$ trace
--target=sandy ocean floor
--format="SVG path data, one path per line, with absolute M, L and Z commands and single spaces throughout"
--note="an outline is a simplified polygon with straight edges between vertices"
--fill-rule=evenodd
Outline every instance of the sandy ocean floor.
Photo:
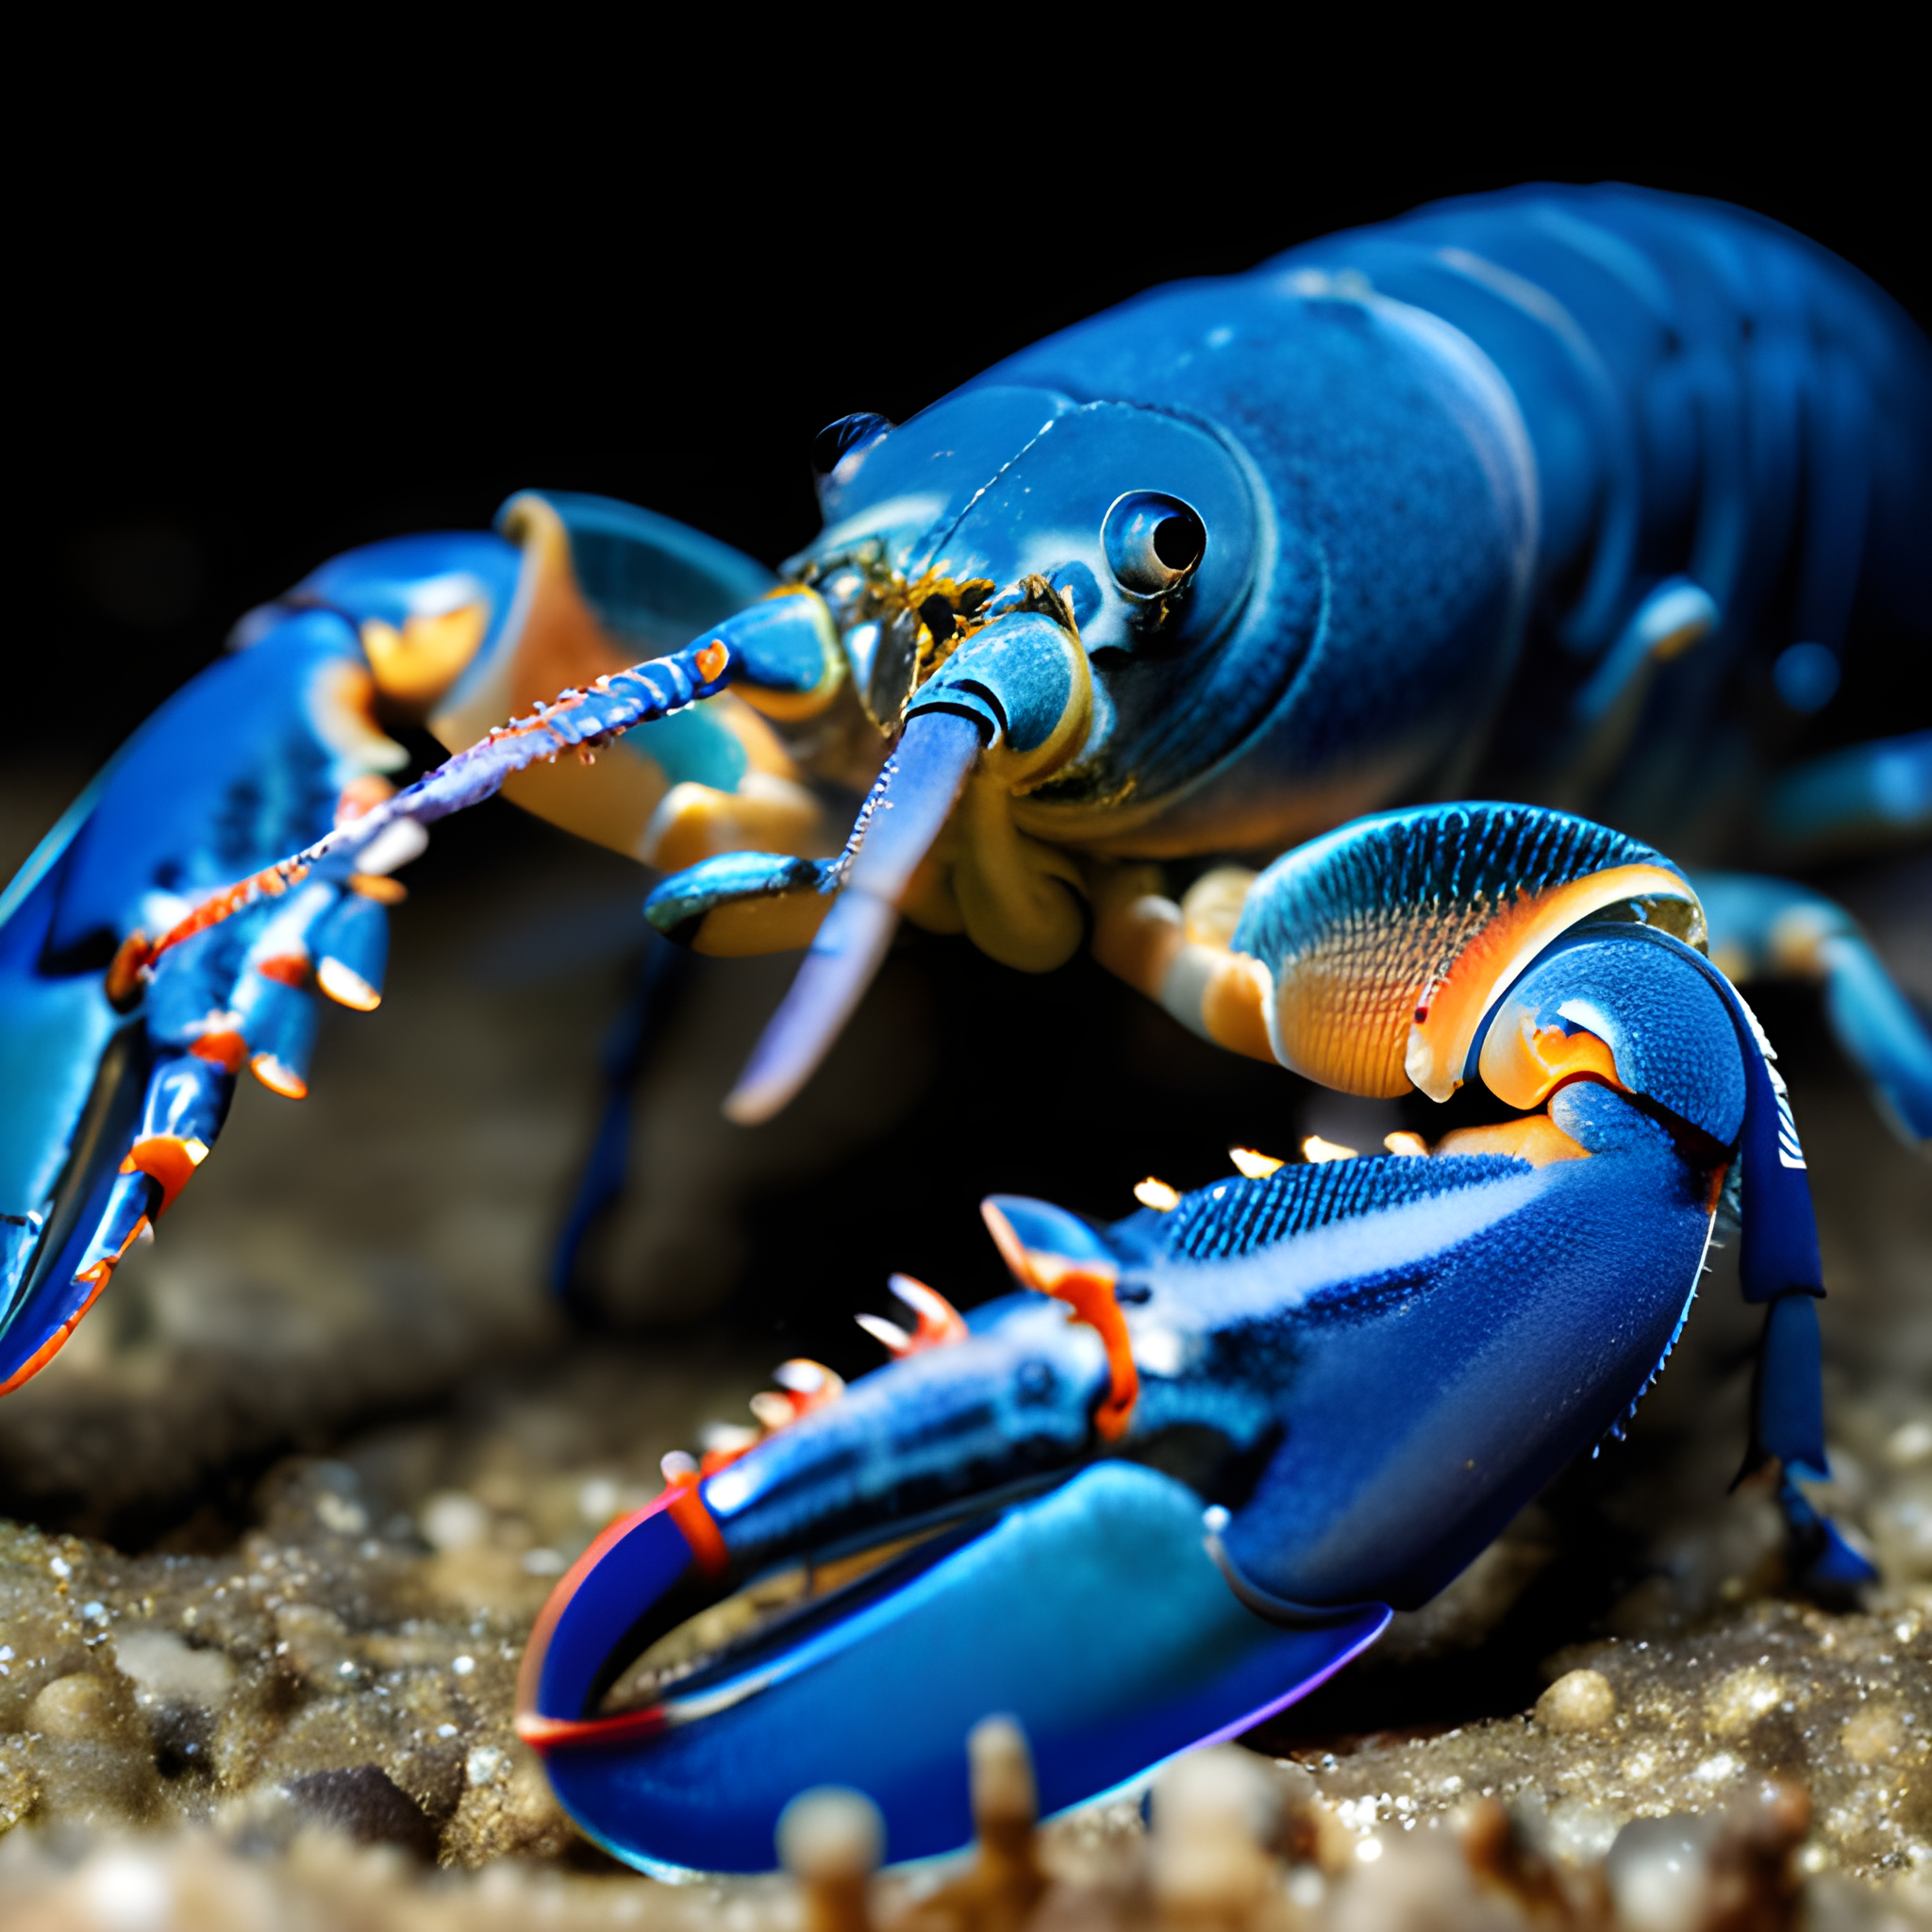
M 573 1313 L 546 1290 L 548 1259 L 599 1106 L 598 1051 L 639 960 L 641 874 L 493 808 L 440 837 L 398 914 L 389 998 L 373 1017 L 330 1016 L 304 1104 L 245 1091 L 215 1155 L 55 1365 L 0 1409 L 0 1860 L 9 1926 L 824 1926 L 857 1897 L 820 1876 L 670 1888 L 622 1871 L 574 1832 L 508 1725 L 517 1657 L 551 1582 L 608 1521 L 658 1492 L 658 1459 L 716 1419 L 740 1420 L 779 1359 L 807 1353 L 856 1375 L 879 1359 L 850 1312 L 886 1309 L 884 1273 L 901 1265 L 970 1305 L 1001 1285 L 972 1206 L 993 1187 L 1038 1191 L 1091 1213 L 1123 1213 L 1141 1174 L 1198 1186 L 1232 1140 L 1287 1154 L 1303 1131 L 1347 1137 L 1438 1121 L 1336 1103 L 1268 1070 L 1225 1061 L 1084 968 L 1029 982 L 933 940 L 902 948 L 814 1089 L 771 1128 L 729 1127 L 716 1103 L 790 972 L 786 962 L 699 962 L 639 1093 L 626 1196 L 587 1244 Z M 1628 1441 L 1561 1478 L 1463 1578 L 1331 1685 L 1152 1802 L 1094 1809 L 1041 1831 L 1039 1883 L 888 1874 L 869 1907 L 881 1924 L 1415 1925 L 1932 1924 L 1932 1186 L 1874 1118 L 1801 990 L 1757 1002 L 1782 1054 L 1812 1165 L 1825 1251 L 1833 1505 L 1884 1572 L 1857 1607 L 1826 1611 L 1790 1593 L 1769 1496 L 1727 1488 L 1742 1444 L 1752 1324 L 1719 1265 Z M 1932 874 L 1923 861 L 1843 881 L 1903 976 L 1932 1005 Z M 74 774 L 25 772 L 0 788 L 0 874 L 64 804 Z

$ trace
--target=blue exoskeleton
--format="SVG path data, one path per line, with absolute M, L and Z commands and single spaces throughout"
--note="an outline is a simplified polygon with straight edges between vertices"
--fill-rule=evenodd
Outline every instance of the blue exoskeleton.
M 958 1320 L 922 1284 L 903 1283 L 920 1334 L 871 1324 L 903 1358 L 780 1425 L 749 1452 L 669 1467 L 666 1497 L 608 1531 L 561 1582 L 525 1654 L 520 1723 L 578 1821 L 622 1857 L 729 1870 L 767 1864 L 777 1813 L 796 1790 L 828 1781 L 859 1786 L 882 1806 L 893 1856 L 941 1851 L 971 1835 L 963 1740 L 989 1709 L 1023 1718 L 1049 1808 L 1092 1795 L 1202 1739 L 1231 1734 L 1304 1692 L 1457 1574 L 1551 1474 L 1618 1424 L 1667 1355 L 1689 1308 L 1727 1176 L 1741 1173 L 1744 1292 L 1770 1307 L 1749 1467 L 1774 1457 L 1814 1579 L 1846 1585 L 1869 1574 L 1795 1488 L 1824 1471 L 1814 1296 L 1823 1291 L 1801 1151 L 1780 1081 L 1748 1008 L 1700 950 L 1701 908 L 1685 875 L 1638 841 L 1544 808 L 1473 804 L 1374 817 L 1283 857 L 1252 889 L 1233 942 L 1264 982 L 1267 1034 L 1291 1065 L 1430 1058 L 1481 1081 L 1519 1116 L 1423 1144 L 1396 1134 L 1387 1155 L 1286 1165 L 1247 1157 L 1244 1174 L 1102 1228 L 1041 1201 L 992 1199 L 985 1214 L 1024 1292 Z
M 235 652 L 163 708 L 48 839 L 0 904 L 5 1385 L 41 1366 L 215 1139 L 239 1069 L 302 1091 L 319 991 L 357 1007 L 379 997 L 388 877 L 433 820 L 495 791 L 668 873 L 645 908 L 660 934 L 714 954 L 805 947 L 803 967 L 728 1106 L 756 1123 L 808 1079 L 906 917 L 1037 972 L 1081 945 L 1205 1037 L 1356 1093 L 1447 1095 L 1477 1076 L 1521 1116 L 1488 1138 L 1248 1177 L 1106 1231 L 1028 1203 L 992 1215 L 1019 1279 L 1065 1300 L 980 1310 L 969 1340 L 891 1368 L 605 1543 L 566 1584 L 533 1646 L 526 1720 L 580 1817 L 626 1855 L 695 1863 L 763 1862 L 774 1805 L 820 1774 L 891 1790 L 891 1851 L 908 1856 L 963 1831 L 956 1717 L 1003 1706 L 1027 1720 L 1052 1802 L 1081 1796 L 1302 1690 L 1468 1559 L 1514 1507 L 1628 1407 L 1672 1339 L 1727 1179 L 1741 1179 L 1746 1292 L 1768 1305 L 1753 1455 L 1778 1459 L 1802 1562 L 1840 1583 L 1858 1570 L 1789 1477 L 1818 1471 L 1816 1255 L 1791 1112 L 1745 1007 L 1707 958 L 1822 979 L 1838 1036 L 1905 1137 L 1932 1135 L 1932 1043 L 1851 921 L 1807 889 L 1737 874 L 1688 877 L 1660 855 L 1806 854 L 1921 839 L 1932 822 L 1932 735 L 1771 770 L 1752 751 L 1745 700 L 1821 709 L 1869 620 L 1920 641 L 1932 622 L 1932 355 L 1886 297 L 1802 239 L 1740 211 L 1624 189 L 1527 190 L 1452 204 L 1303 247 L 1245 275 L 1159 290 L 1024 351 L 901 426 L 853 417 L 820 440 L 823 533 L 780 575 L 663 518 L 595 498 L 520 495 L 490 534 L 409 539 L 345 555 L 243 623 Z M 632 1651 L 747 1576 L 917 1534 L 917 1546 L 623 1714 L 597 1706 Z M 420 717 L 457 756 L 399 793 L 384 717 Z M 1271 855 L 1312 839 L 1262 871 L 1220 865 L 1170 900 L 1158 864 Z M 914 1662 L 933 1716 L 892 1731 L 832 1718 L 908 1707 Z M 1362 813 L 1474 791 L 1520 803 Z M 815 1740 L 796 1761 L 761 1741 L 774 1726 Z

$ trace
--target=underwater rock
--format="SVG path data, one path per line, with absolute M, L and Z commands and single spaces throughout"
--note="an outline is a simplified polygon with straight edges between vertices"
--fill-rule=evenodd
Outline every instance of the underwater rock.
M 306 1774 L 289 1779 L 283 1788 L 306 1821 L 343 1835 L 358 1844 L 394 1844 L 430 1862 L 439 1851 L 439 1835 L 425 1811 L 376 1765 L 367 1764 L 348 1769 Z

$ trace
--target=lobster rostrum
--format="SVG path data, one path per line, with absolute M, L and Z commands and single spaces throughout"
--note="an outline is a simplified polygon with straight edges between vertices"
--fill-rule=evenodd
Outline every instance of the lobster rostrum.
M 634 1862 L 741 1870 L 768 1865 L 777 1814 L 798 1789 L 830 1781 L 866 1790 L 884 1810 L 891 1857 L 924 1856 L 971 1837 L 962 1740 L 989 1709 L 1016 1713 L 1030 1738 L 1047 1807 L 1091 1798 L 1189 1745 L 1243 1728 L 1311 1688 L 1453 1577 L 1558 1468 L 1620 1424 L 1666 1357 L 1689 1310 L 1727 1181 L 1742 1184 L 1744 1294 L 1769 1308 L 1749 1469 L 1774 1458 L 1812 1581 L 1848 1585 L 1872 1574 L 1807 1505 L 1794 1479 L 1824 1474 L 1814 1297 L 1823 1292 L 1802 1155 L 1782 1085 L 1750 1009 L 1702 952 L 1703 909 L 1682 872 L 1641 843 L 1544 808 L 1469 804 L 1372 817 L 1283 858 L 1252 887 L 1233 943 L 1265 984 L 1259 1018 L 1278 1057 L 1318 1076 L 1405 1066 L 1418 1085 L 1478 1079 L 1516 1111 L 1506 1123 L 1291 1165 L 1243 1151 L 1237 1176 L 1184 1197 L 1147 1184 L 1149 1208 L 1107 1228 L 1038 1200 L 992 1198 L 984 1214 L 1023 1292 L 958 1319 L 920 1284 L 902 1284 L 922 1332 L 869 1322 L 899 1359 L 842 1391 L 793 1363 L 789 1384 L 811 1391 L 758 1444 L 669 1463 L 665 1496 L 606 1532 L 558 1586 L 526 1652 L 519 1723 L 577 1820 Z
M 956 1323 L 927 1307 L 921 1348 L 607 1539 L 566 1583 L 533 1649 L 527 1723 L 578 1813 L 628 1854 L 699 1863 L 764 1862 L 771 1800 L 817 1776 L 740 1730 L 785 1707 L 789 1735 L 858 1750 L 833 1712 L 875 1710 L 914 1664 L 929 1718 L 826 1774 L 929 1797 L 887 1804 L 899 1856 L 953 1833 L 951 1706 L 1019 1710 L 1036 1740 L 1046 1795 L 1065 1803 L 1303 1689 L 1469 1558 L 1523 1497 L 1617 1419 L 1666 1350 L 1726 1186 L 1741 1184 L 1746 1292 L 1768 1304 L 1755 1453 L 1818 1471 L 1816 1259 L 1794 1128 L 1750 1014 L 1703 948 L 1740 973 L 1818 978 L 1839 1038 L 1906 1139 L 1932 1135 L 1932 1042 L 1853 923 L 1826 899 L 1774 878 L 1685 874 L 1653 848 L 1811 857 L 1923 838 L 1932 823 L 1932 740 L 1923 733 L 1769 772 L 1744 734 L 1741 701 L 1774 694 L 1788 724 L 1824 707 L 1872 613 L 1915 638 L 1931 623 L 1932 358 L 1886 297 L 1802 239 L 1736 210 L 1629 190 L 1529 190 L 1450 204 L 1307 246 L 1244 275 L 1161 289 L 1026 350 L 901 425 L 847 418 L 814 451 L 826 527 L 781 574 L 647 510 L 559 492 L 512 498 L 493 532 L 407 538 L 343 555 L 241 625 L 232 652 L 158 711 L 56 827 L 0 900 L 0 1393 L 42 1367 L 215 1141 L 240 1071 L 300 1096 L 323 994 L 356 1008 L 379 1000 L 393 876 L 436 820 L 495 791 L 666 873 L 645 908 L 659 934 L 711 954 L 806 948 L 800 972 L 727 1106 L 749 1124 L 784 1106 L 836 1036 L 904 917 L 1041 972 L 1080 945 L 1205 1038 L 1357 1094 L 1444 1096 L 1478 1077 L 1521 1116 L 1482 1138 L 1245 1176 L 1102 1231 L 1040 1204 L 1000 1204 L 994 1229 L 1029 1295 Z M 1858 1567 L 1785 1479 L 1787 1513 L 1813 1574 L 1842 1581 Z M 691 1632 L 743 1629 L 771 1576 L 810 1558 L 783 1616 L 718 1654 Z M 455 756 L 398 792 L 392 722 L 422 720 Z M 1268 855 L 1312 839 L 1264 870 L 1221 864 L 1170 898 L 1159 865 Z M 1475 791 L 1540 802 L 1364 812 Z M 635 1653 L 642 1702 L 600 1708 Z

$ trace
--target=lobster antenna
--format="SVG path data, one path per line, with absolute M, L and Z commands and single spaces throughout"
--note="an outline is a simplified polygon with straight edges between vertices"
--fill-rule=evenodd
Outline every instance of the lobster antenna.
M 597 679 L 588 690 L 567 689 L 552 703 L 500 726 L 367 812 L 336 827 L 311 845 L 213 894 L 151 945 L 141 964 L 151 966 L 165 953 L 268 896 L 277 896 L 318 866 L 347 867 L 389 827 L 402 821 L 425 825 L 487 800 L 515 773 L 572 750 L 588 763 L 596 750 L 636 725 L 667 716 L 724 688 L 739 669 L 739 652 L 725 637 L 714 635 L 702 643 Z

